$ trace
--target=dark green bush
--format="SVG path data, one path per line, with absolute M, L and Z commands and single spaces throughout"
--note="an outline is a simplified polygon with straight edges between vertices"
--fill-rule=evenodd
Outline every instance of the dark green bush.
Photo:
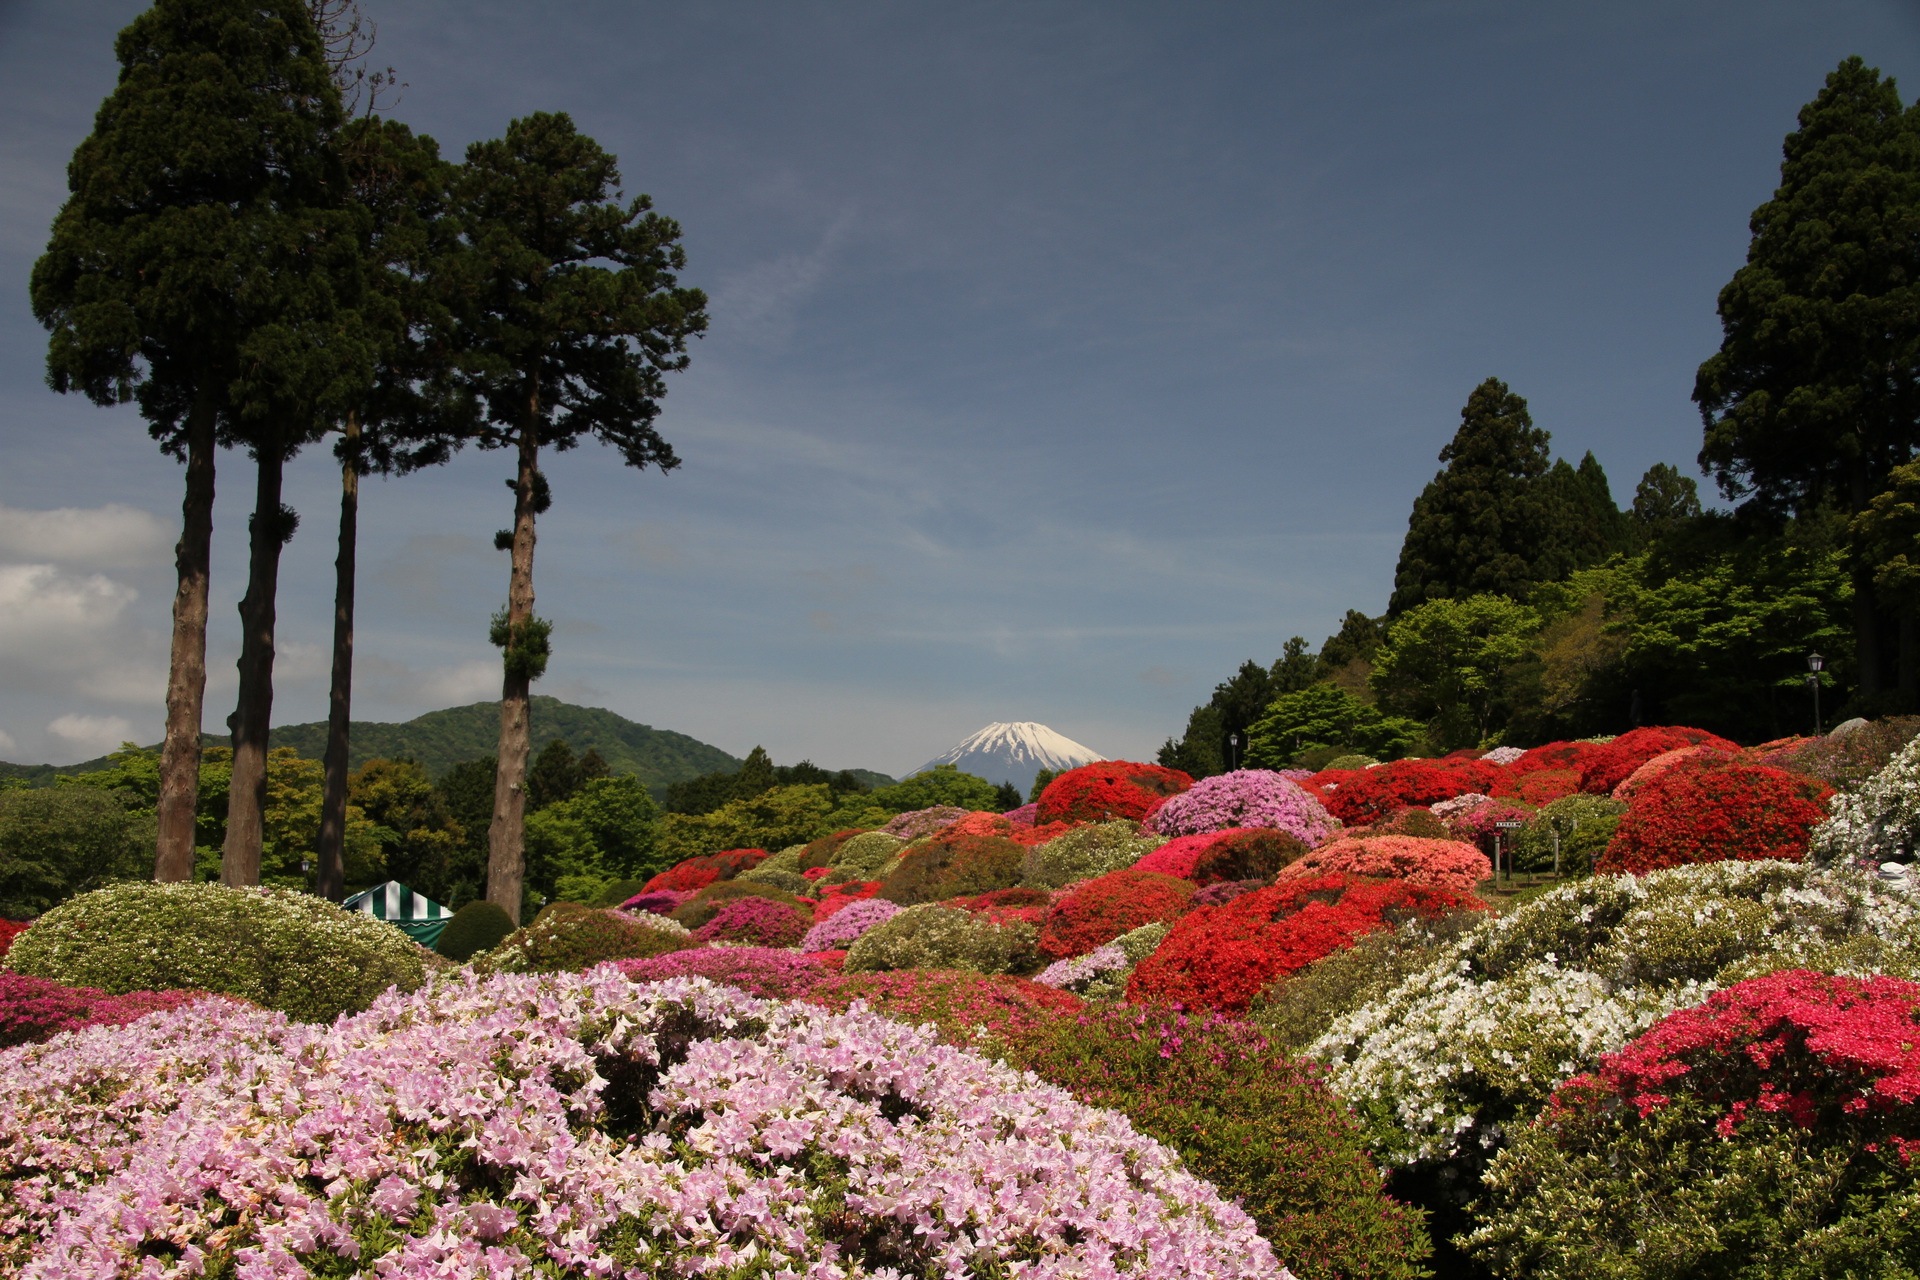
M 648 957 L 696 945 L 678 924 L 660 917 L 648 917 L 563 902 L 547 906 L 531 925 L 519 929 L 475 962 L 474 970 L 484 973 L 542 973 L 577 972 L 608 960 Z
M 464 963 L 479 953 L 490 950 L 516 931 L 514 922 L 504 909 L 489 901 L 477 899 L 462 906 L 443 929 L 435 949 L 442 956 L 456 963 Z
M 905 853 L 900 866 L 884 878 L 876 895 L 904 906 L 941 901 L 954 897 L 975 895 L 1018 885 L 1027 851 L 1020 843 L 1003 837 L 966 834 L 949 838 L 936 838 Z
M 741 897 L 752 896 L 763 897 L 797 909 L 811 909 L 791 893 L 772 885 L 736 879 L 718 881 L 707 886 L 671 913 L 671 918 L 691 930 L 698 929 L 712 919 L 724 905 Z
M 302 1021 L 329 1021 L 340 1013 L 361 1011 L 391 985 L 413 991 L 437 961 L 396 927 L 307 894 L 283 889 L 236 889 L 214 884 L 129 882 L 81 895 L 46 913 L 14 942 L 3 963 L 11 971 L 115 994 L 147 990 L 192 989 L 237 996 Z
M 1336 1277 L 1409 1278 L 1426 1274 L 1420 1263 L 1432 1250 L 1419 1212 L 1390 1198 L 1363 1144 L 1359 1127 L 1312 1067 L 1288 1059 L 1247 1023 L 1211 1015 L 1193 1016 L 1162 1007 L 1087 1005 L 1078 1017 L 1053 1018 L 1004 1035 L 1006 1059 L 1093 1105 L 1122 1112 L 1143 1132 L 1180 1151 L 1190 1169 L 1242 1204 L 1291 1271 L 1304 1280 L 1332 1280 Z

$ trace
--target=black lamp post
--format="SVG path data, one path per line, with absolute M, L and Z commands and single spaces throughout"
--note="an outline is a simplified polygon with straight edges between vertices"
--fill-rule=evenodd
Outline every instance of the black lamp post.
M 1237 732 L 1229 734 L 1228 741 L 1229 749 L 1228 770 L 1232 771 L 1238 769 L 1242 743 L 1242 735 Z
M 1813 697 L 1815 736 L 1820 736 L 1822 732 L 1822 719 L 1820 709 L 1820 674 L 1824 667 L 1824 657 L 1817 653 L 1810 653 L 1807 659 L 1809 673 L 1806 679 L 1812 690 Z

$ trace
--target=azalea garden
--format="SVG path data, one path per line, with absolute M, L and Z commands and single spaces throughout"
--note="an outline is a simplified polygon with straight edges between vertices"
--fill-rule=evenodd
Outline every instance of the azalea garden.
M 77 896 L 8 934 L 0 1009 L 0 1261 L 18 1276 L 1397 1276 L 1912 1275 L 1920 1124 L 1920 932 L 1906 867 L 1920 824 L 1920 721 L 1896 718 L 1748 748 L 1687 727 L 1380 764 L 1354 755 L 1319 771 L 1243 769 L 1198 780 L 1158 764 L 1104 762 L 1064 772 L 1011 812 L 943 804 L 777 848 L 713 848 L 588 903 L 554 902 L 520 929 L 484 899 L 462 908 L 430 952 L 393 926 L 290 889 L 124 882 Z

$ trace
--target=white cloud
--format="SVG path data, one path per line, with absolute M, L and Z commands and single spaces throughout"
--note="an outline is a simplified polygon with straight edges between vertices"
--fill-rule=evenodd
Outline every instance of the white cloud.
M 47 725 L 47 731 L 85 756 L 103 755 L 118 748 L 121 744 L 134 738 L 133 723 L 125 717 L 70 714 L 56 718 Z
M 0 750 L 12 755 L 18 753 L 18 745 L 15 739 L 3 730 L 0 730 Z
M 175 536 L 167 525 L 147 511 L 115 503 L 96 508 L 60 508 L 34 511 L 0 505 L 0 556 L 93 569 L 139 568 L 167 562 Z
M 0 683 L 19 692 L 81 696 L 110 702 L 158 705 L 166 696 L 167 634 L 137 627 L 133 607 L 140 594 L 132 587 L 99 573 L 77 573 L 48 564 L 0 565 Z
M 358 708 L 394 708 L 381 714 L 405 719 L 405 713 L 416 713 L 497 698 L 501 688 L 501 667 L 498 658 L 480 658 L 454 664 L 421 668 L 368 653 L 355 653 L 355 715 L 365 716 Z

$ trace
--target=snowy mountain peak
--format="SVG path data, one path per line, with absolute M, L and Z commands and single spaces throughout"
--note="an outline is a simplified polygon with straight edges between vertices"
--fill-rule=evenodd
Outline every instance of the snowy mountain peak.
M 1044 725 L 1032 722 L 991 723 L 913 772 L 918 772 L 948 763 L 995 783 L 1010 782 L 1024 795 L 1041 768 L 1058 772 L 1107 758 Z

